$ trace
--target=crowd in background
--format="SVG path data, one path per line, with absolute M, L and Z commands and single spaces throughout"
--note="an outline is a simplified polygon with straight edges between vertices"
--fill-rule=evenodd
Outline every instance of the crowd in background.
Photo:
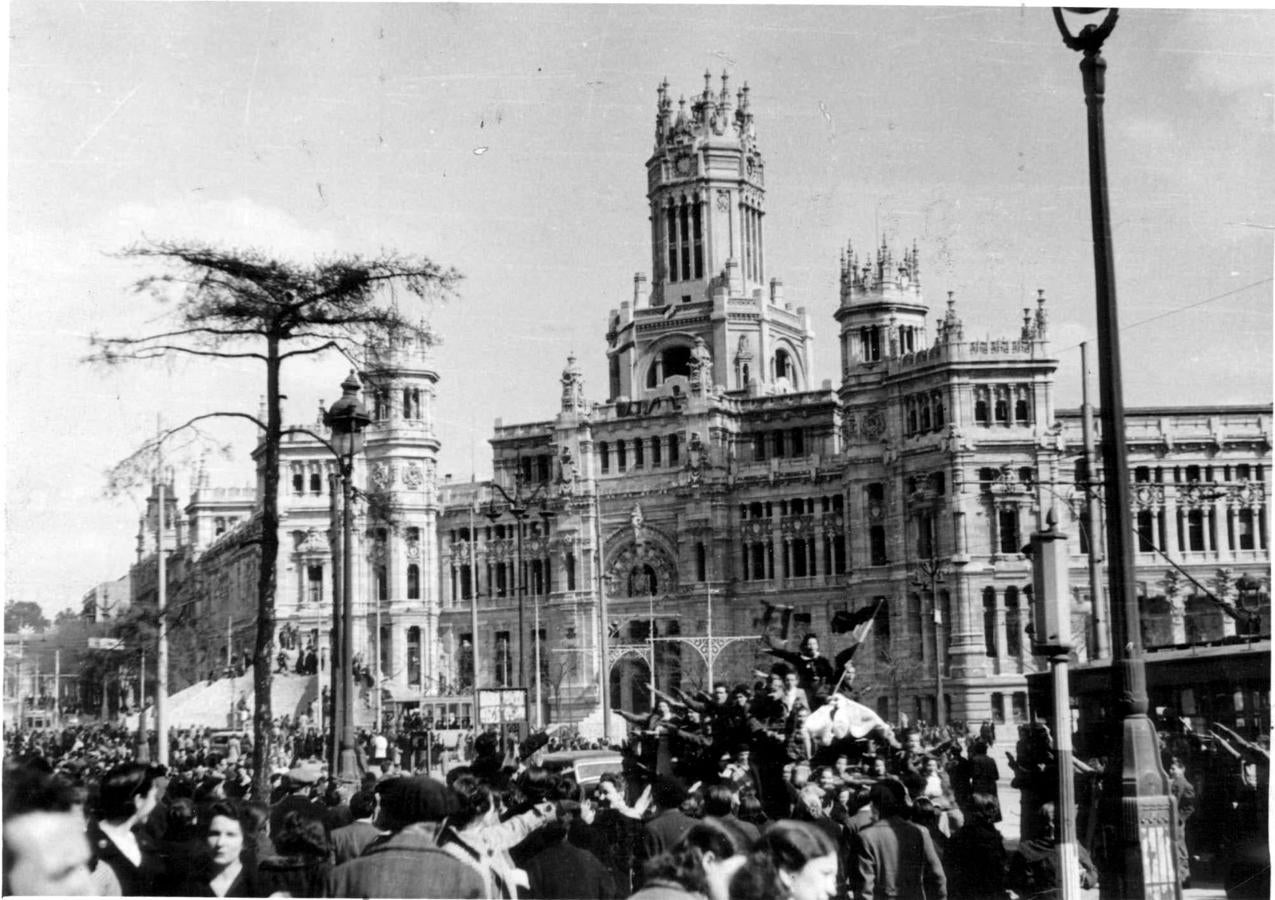
M 136 734 L 105 726 L 7 734 L 4 794 L 5 893 L 125 895 L 633 898 L 640 900 L 827 900 L 848 897 L 1000 898 L 1052 896 L 1059 882 L 1057 759 L 1047 727 L 1026 723 L 1011 742 L 992 725 L 887 723 L 855 698 L 853 659 L 830 662 L 809 635 L 794 649 L 767 635 L 774 664 L 751 683 L 713 685 L 709 692 L 657 691 L 651 713 L 621 713 L 634 724 L 623 741 L 611 747 L 570 730 L 518 738 L 487 731 L 453 749 L 417 745 L 413 735 L 434 733 L 434 722 L 399 720 L 400 732 L 361 734 L 357 750 L 358 782 L 335 782 L 321 761 L 327 751 L 317 728 L 305 720 L 276 722 L 270 796 L 253 795 L 250 737 L 188 728 L 171 733 L 167 769 L 136 760 Z M 1263 745 L 1219 726 L 1202 736 L 1167 716 L 1160 731 L 1178 816 L 1186 822 L 1178 874 L 1189 883 L 1191 858 L 1221 853 L 1264 822 L 1270 759 Z M 1108 839 L 1097 816 L 1103 759 L 1078 763 L 1076 775 L 1082 886 L 1098 884 L 1090 854 Z M 562 751 L 614 749 L 615 765 L 595 782 L 579 783 L 571 767 L 555 764 Z M 1018 790 L 1021 834 L 1009 848 L 1000 832 L 1002 768 Z

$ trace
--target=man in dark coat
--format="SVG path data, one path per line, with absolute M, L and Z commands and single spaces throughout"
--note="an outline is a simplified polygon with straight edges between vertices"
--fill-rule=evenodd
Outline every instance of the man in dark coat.
M 872 787 L 869 796 L 878 818 L 877 822 L 857 834 L 854 870 L 851 874 L 854 897 L 858 900 L 899 897 L 923 897 L 927 900 L 946 900 L 946 879 L 942 864 L 927 829 L 902 818 L 906 808 L 906 796 L 902 783 L 885 779 Z
M 276 802 L 271 805 L 269 821 L 271 834 L 279 833 L 284 818 L 288 812 L 297 812 L 302 818 L 323 820 L 325 812 L 323 805 L 311 799 L 310 792 L 323 774 L 322 764 L 316 761 L 300 762 L 285 775 L 281 786 L 286 793 Z
M 1173 756 L 1169 764 L 1170 789 L 1177 815 L 1177 824 L 1175 842 L 1178 874 L 1184 888 L 1189 887 L 1191 882 L 1190 859 L 1186 838 L 1186 824 L 1196 810 L 1196 794 L 1194 786 L 1186 777 L 1186 766 L 1181 757 Z
M 349 803 L 349 810 L 354 819 L 351 823 L 335 829 L 331 833 L 331 842 L 336 864 L 340 865 L 359 856 L 369 844 L 384 833 L 372 821 L 376 804 L 375 794 L 368 790 L 361 790 L 352 796 Z
M 659 812 L 645 825 L 640 857 L 641 861 L 652 859 L 678 843 L 697 821 L 681 811 L 680 807 L 687 795 L 686 788 L 679 779 L 669 776 L 660 776 L 655 782 L 652 789 L 652 799 Z
M 400 777 L 381 782 L 376 789 L 381 801 L 377 824 L 390 833 L 370 843 L 360 856 L 330 870 L 322 893 L 326 897 L 449 898 L 481 898 L 486 894 L 481 874 L 436 845 L 438 822 L 460 810 L 459 798 L 450 788 L 427 777 Z
M 557 900 L 610 900 L 618 896 L 614 880 L 606 867 L 592 853 L 568 843 L 567 836 L 572 822 L 579 809 L 577 804 L 564 803 L 560 805 L 558 819 L 544 826 L 545 846 L 523 866 L 530 882 L 527 897 Z

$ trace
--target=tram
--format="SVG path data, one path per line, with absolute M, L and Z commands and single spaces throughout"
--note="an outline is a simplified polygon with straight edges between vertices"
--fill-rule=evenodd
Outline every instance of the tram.
M 1145 649 L 1144 658 L 1150 713 L 1158 723 L 1168 718 L 1180 718 L 1191 730 L 1204 737 L 1213 723 L 1220 723 L 1251 740 L 1270 731 L 1271 723 L 1270 698 L 1271 662 L 1271 640 L 1269 636 L 1258 638 L 1230 638 L 1210 642 Z M 1107 659 L 1070 665 L 1069 683 L 1078 755 L 1097 755 L 1110 732 L 1110 725 L 1120 714 L 1112 687 L 1111 661 Z M 1028 675 L 1029 705 L 1036 718 L 1052 718 L 1052 673 L 1047 671 Z

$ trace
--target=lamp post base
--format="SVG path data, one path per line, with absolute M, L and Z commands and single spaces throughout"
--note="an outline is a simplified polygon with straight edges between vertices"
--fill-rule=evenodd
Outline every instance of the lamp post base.
M 1150 900 L 1178 900 L 1182 896 L 1177 874 L 1173 828 L 1172 803 L 1167 778 L 1161 766 L 1157 734 L 1151 720 L 1144 714 L 1124 717 L 1122 731 L 1122 752 L 1116 845 L 1112 849 L 1117 858 L 1110 860 L 1102 886 L 1102 897 L 1141 897 Z
M 343 744 L 338 754 L 337 778 L 342 783 L 358 783 L 361 778 L 356 751 L 352 746 Z

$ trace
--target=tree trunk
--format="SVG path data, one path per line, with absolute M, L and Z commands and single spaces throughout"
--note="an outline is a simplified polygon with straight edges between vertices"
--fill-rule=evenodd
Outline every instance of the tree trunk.
M 280 383 L 280 336 L 272 331 L 267 337 L 267 416 L 264 446 L 264 482 L 262 504 L 257 614 L 253 662 L 253 678 L 255 697 L 253 747 L 253 795 L 256 800 L 270 802 L 270 761 L 273 757 L 272 664 L 271 655 L 275 626 L 276 569 L 278 552 L 278 511 L 279 459 L 281 436 Z

